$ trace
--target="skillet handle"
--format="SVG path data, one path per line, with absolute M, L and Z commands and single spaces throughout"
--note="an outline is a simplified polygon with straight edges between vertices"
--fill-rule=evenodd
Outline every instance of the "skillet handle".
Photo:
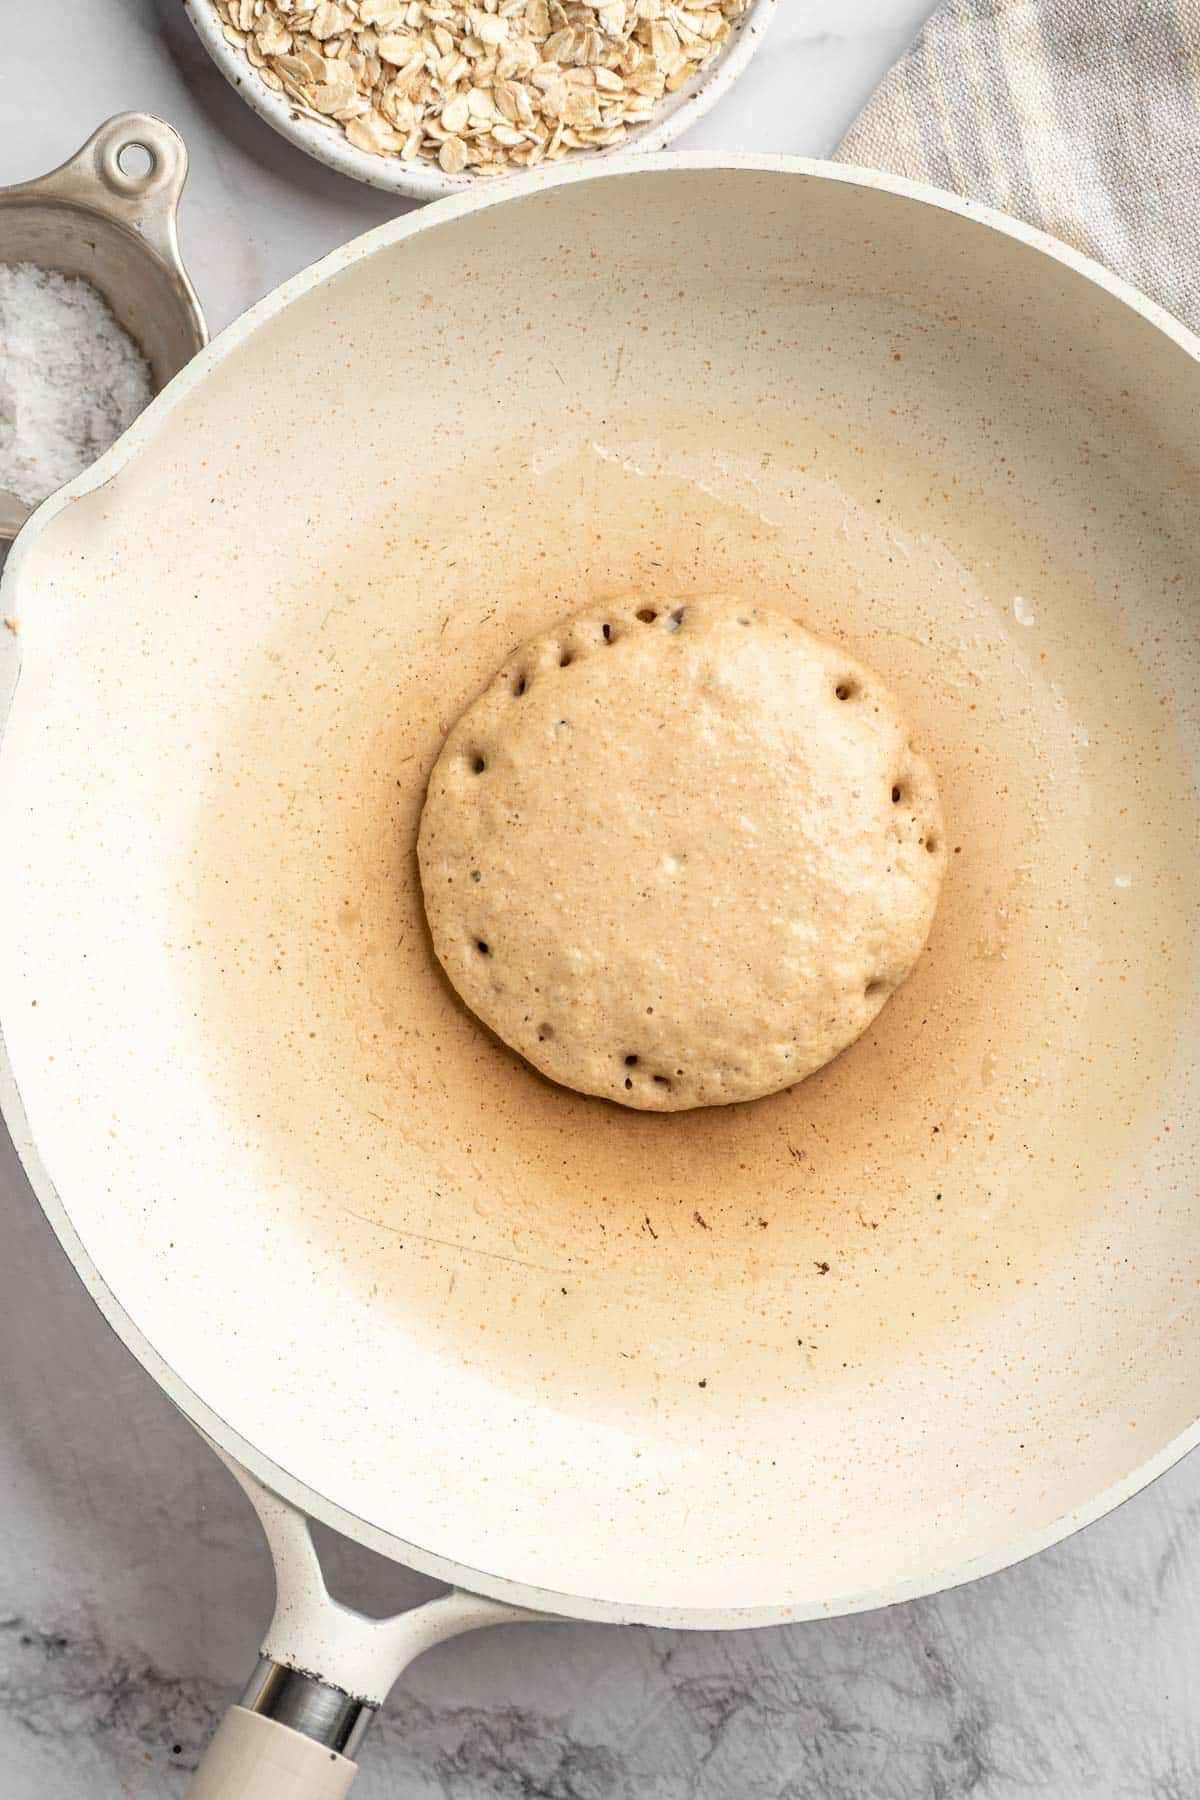
M 272 1719 L 240 1706 L 229 1707 L 188 1790 L 188 1800 L 344 1800 L 357 1771 L 357 1764 Z
M 402 1615 L 373 1619 L 339 1603 L 327 1591 L 306 1516 L 208 1440 L 251 1500 L 268 1541 L 276 1571 L 276 1606 L 257 1668 L 239 1706 L 230 1707 L 188 1790 L 187 1800 L 343 1800 L 358 1768 L 351 1759 L 397 1676 L 413 1659 L 439 1643 L 490 1624 L 531 1621 L 540 1617 L 523 1609 L 453 1590 Z

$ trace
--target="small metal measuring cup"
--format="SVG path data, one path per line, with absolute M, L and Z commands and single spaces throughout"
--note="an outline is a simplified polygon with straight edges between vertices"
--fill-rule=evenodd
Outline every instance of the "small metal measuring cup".
M 188 155 L 181 136 L 167 122 L 146 113 L 123 113 L 107 120 L 67 162 L 40 178 L 0 190 L 0 263 L 28 262 L 91 282 L 147 358 L 157 392 L 208 342 L 208 326 L 179 253 L 176 224 L 177 205 L 186 178 Z M 0 544 L 12 539 L 33 509 L 0 488 Z M 133 162 L 140 150 L 143 168 L 123 167 L 123 161 Z

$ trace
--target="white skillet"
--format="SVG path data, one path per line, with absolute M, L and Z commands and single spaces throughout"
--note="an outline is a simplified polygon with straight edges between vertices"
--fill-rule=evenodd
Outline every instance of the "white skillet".
M 39 1199 L 88 1288 L 134 1354 L 241 1474 L 273 1542 L 280 1598 L 259 1671 L 197 1778 L 198 1795 L 344 1794 L 363 1724 L 411 1655 L 454 1631 L 532 1612 L 688 1626 L 750 1626 L 884 1605 L 1004 1566 L 1130 1495 L 1195 1442 L 1198 624 L 1193 516 L 1200 470 L 1195 340 L 1115 279 L 1027 229 L 911 184 L 812 163 L 657 156 L 453 199 L 356 240 L 258 305 L 195 361 L 93 472 L 47 503 L 19 538 L 3 578 L 0 771 L 2 1104 Z M 633 588 L 666 595 L 732 588 L 780 601 L 883 671 L 939 772 L 954 852 L 929 954 L 865 1039 L 816 1078 L 758 1106 L 638 1117 L 544 1085 L 454 1005 L 426 946 L 411 850 L 424 776 L 445 728 L 517 639 L 578 602 Z M 309 1514 L 462 1590 L 400 1621 L 364 1621 L 324 1595 L 304 1515 Z

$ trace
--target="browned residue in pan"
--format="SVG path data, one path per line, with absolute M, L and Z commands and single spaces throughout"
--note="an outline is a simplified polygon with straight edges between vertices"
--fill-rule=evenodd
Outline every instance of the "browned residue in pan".
M 1182 982 L 1186 869 L 1168 853 L 1172 810 L 1191 805 L 1153 683 L 1102 621 L 1104 577 L 966 484 L 956 493 L 907 449 L 775 430 L 763 467 L 725 457 L 719 422 L 699 454 L 693 433 L 585 444 L 541 470 L 533 447 L 513 445 L 508 469 L 467 472 L 348 532 L 344 562 L 316 571 L 292 638 L 270 645 L 201 809 L 194 874 L 213 922 L 196 1003 L 232 1045 L 225 1092 L 270 1184 L 291 1191 L 296 1230 L 337 1249 L 369 1353 L 372 1317 L 398 1318 L 499 1382 L 583 1411 L 671 1401 L 702 1410 L 714 1385 L 734 1383 L 748 1405 L 875 1379 L 902 1356 L 926 1357 L 1064 1259 L 1120 1160 L 1155 1128 L 1153 1090 Z M 760 1103 L 667 1116 L 634 1113 L 552 1087 L 482 1030 L 449 993 L 427 943 L 412 849 L 425 778 L 445 730 L 516 641 L 577 603 L 638 587 L 674 595 L 723 588 L 789 606 L 807 625 L 867 658 L 901 697 L 941 784 L 951 852 L 940 912 L 919 969 L 859 1043 L 801 1086 Z

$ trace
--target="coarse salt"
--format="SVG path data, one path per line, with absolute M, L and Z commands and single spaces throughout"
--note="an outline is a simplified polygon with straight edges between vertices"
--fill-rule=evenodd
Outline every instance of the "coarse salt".
M 153 380 L 145 357 L 114 317 L 102 296 L 89 282 L 24 262 L 0 266 L 0 485 L 30 507 L 79 474 L 116 440 L 153 397 Z

